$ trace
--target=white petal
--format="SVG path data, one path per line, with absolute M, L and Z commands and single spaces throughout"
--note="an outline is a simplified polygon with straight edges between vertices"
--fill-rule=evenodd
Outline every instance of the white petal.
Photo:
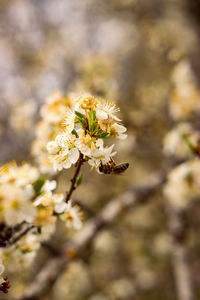
M 92 157 L 97 158 L 103 158 L 107 152 L 106 153 L 106 148 L 102 148 L 104 149 L 95 149 L 92 153 Z
M 55 161 L 53 166 L 56 172 L 57 170 L 60 171 L 64 168 L 63 167 L 62 164 L 60 164 L 56 162 Z
M 94 159 L 89 159 L 88 162 L 89 165 L 93 167 L 95 166 L 95 162 Z
M 117 132 L 118 133 L 123 133 L 127 131 L 127 128 L 124 126 L 120 125 L 116 123 L 113 125 L 113 126 Z
M 60 213 L 64 212 L 64 211 L 66 208 L 67 204 L 65 202 L 61 202 L 63 203 L 56 204 L 54 210 L 56 213 Z
M 74 123 L 72 123 L 68 125 L 67 126 L 65 129 L 66 133 L 71 133 L 74 128 Z
M 42 188 L 42 190 L 46 192 L 54 190 L 56 187 L 56 181 L 54 180 L 51 181 L 47 180 Z
M 62 152 L 62 156 L 67 156 L 69 153 L 69 149 L 67 148 Z
M 108 118 L 108 114 L 100 109 L 97 108 L 96 111 L 96 117 L 99 119 L 107 119 Z
M 68 156 L 70 161 L 72 164 L 76 163 L 79 158 L 79 150 L 76 148 L 72 148 L 70 151 Z
M 98 139 L 96 142 L 96 147 L 104 148 L 103 147 L 103 140 L 102 139 Z
M 37 200 L 32 203 L 34 204 L 32 205 L 37 206 L 41 204 L 40 198 L 37 199 Z
M 115 145 L 114 143 L 113 146 L 112 144 L 109 148 L 105 148 L 106 152 L 107 153 L 111 153 Z
M 65 160 L 63 164 L 63 168 L 67 169 L 71 167 L 72 164 L 68 158 L 67 160 Z
M 53 141 L 52 141 L 48 143 L 46 149 L 47 147 L 47 151 L 51 154 L 53 155 L 58 153 L 59 151 L 59 147 L 57 143 Z
M 60 134 L 56 136 L 55 141 L 59 143 L 59 142 L 63 141 L 63 136 L 64 135 Z
M 120 134 L 117 138 L 121 140 L 125 140 L 127 138 L 127 134 Z
M 112 157 L 116 155 L 117 153 L 117 151 L 114 152 L 109 155 Z
M 109 158 L 111 155 L 112 150 L 114 146 L 114 144 L 108 148 L 96 149 L 93 151 L 92 156 L 93 157 L 97 159 L 105 159 L 105 156 L 109 161 Z
M 60 146 L 65 147 L 66 145 L 67 137 L 68 133 L 62 133 L 64 134 L 60 134 L 56 136 L 55 140 Z
M 64 211 L 70 210 L 72 207 L 72 201 L 70 199 L 67 203 L 66 210 Z
M 120 121 L 122 120 L 112 114 L 113 119 L 119 122 Z
M 55 194 L 54 193 L 53 198 L 54 203 L 59 204 L 57 203 L 62 203 L 64 199 L 64 194 Z

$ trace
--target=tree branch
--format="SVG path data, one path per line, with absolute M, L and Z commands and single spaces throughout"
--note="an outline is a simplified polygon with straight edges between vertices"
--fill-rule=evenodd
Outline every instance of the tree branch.
M 136 206 L 141 203 L 146 202 L 149 196 L 151 195 L 162 185 L 166 178 L 166 174 L 160 173 L 155 174 L 150 178 L 143 185 L 136 187 L 130 187 L 128 191 L 110 201 L 97 216 L 88 221 L 82 229 L 64 246 L 63 251 L 63 255 L 50 259 L 42 269 L 37 275 L 34 281 L 29 286 L 20 300 L 38 300 L 42 296 L 46 294 L 53 285 L 54 283 L 62 273 L 62 272 L 66 267 L 70 260 L 76 257 L 81 256 L 82 251 L 92 242 L 102 228 L 111 224 L 122 214 L 130 208 Z
M 1 224 L 0 241 L 0 247 L 6 247 L 14 244 L 25 235 L 32 229 L 36 227 L 36 225 L 24 221 L 18 224 L 13 227 L 10 227 L 4 224 Z
M 171 234 L 173 241 L 173 264 L 175 280 L 178 300 L 190 300 L 194 299 L 193 295 L 192 284 L 191 276 L 189 268 L 187 248 L 186 249 L 185 242 L 186 228 L 184 220 L 184 212 L 180 211 L 179 212 L 168 206 L 168 218 L 169 226 Z
M 71 185 L 69 191 L 66 195 L 65 202 L 68 202 L 70 199 L 73 192 L 76 188 L 75 186 L 76 182 L 76 180 L 80 172 L 81 167 L 84 161 L 83 156 L 83 155 L 81 152 L 80 155 L 77 167 L 76 168 L 73 178 L 71 180 Z

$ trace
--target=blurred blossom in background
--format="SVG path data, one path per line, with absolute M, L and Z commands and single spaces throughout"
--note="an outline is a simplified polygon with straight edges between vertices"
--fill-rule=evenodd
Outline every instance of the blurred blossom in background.
M 127 189 L 130 184 L 136 184 L 160 168 L 167 157 L 176 156 L 184 160 L 191 157 L 191 152 L 182 139 L 183 134 L 189 136 L 193 144 L 198 143 L 200 102 L 200 66 L 199 62 L 200 44 L 199 38 L 200 26 L 200 2 L 193 0 L 65 0 L 0 0 L 0 161 L 1 165 L 11 160 L 32 162 L 37 164 L 44 173 L 50 171 L 45 151 L 46 142 L 54 138 L 49 131 L 44 106 L 46 99 L 57 93 L 67 98 L 80 93 L 88 93 L 101 98 L 116 102 L 120 109 L 119 116 L 128 130 L 128 139 L 114 142 L 118 151 L 116 162 L 129 162 L 130 166 L 126 173 L 120 176 L 101 176 L 91 171 L 88 166 L 84 166 L 84 181 L 75 195 L 94 212 L 98 212 L 110 199 Z M 148 203 L 128 212 L 112 226 L 102 231 L 95 240 L 93 252 L 87 254 L 85 260 L 80 259 L 71 263 L 67 271 L 59 278 L 47 299 L 68 300 L 111 300 L 120 299 L 169 300 L 174 299 L 174 279 L 172 274 L 170 256 L 172 249 L 172 241 L 166 224 L 165 201 L 158 192 Z M 169 180 L 164 189 L 165 196 L 174 207 L 184 209 L 191 204 L 187 202 L 191 195 L 199 196 L 199 164 L 192 161 L 173 171 L 169 176 Z M 200 207 L 198 202 L 187 216 L 189 235 L 187 242 L 190 250 L 190 260 L 196 295 L 200 295 L 199 257 Z M 45 249 L 41 249 L 37 258 L 37 267 L 32 266 L 28 271 L 11 274 L 12 288 L 10 292 L 11 298 L 21 293 L 28 281 L 37 271 L 49 254 Z M 70 170 L 65 170 L 59 177 L 57 188 L 58 192 L 64 192 L 72 174 Z M 61 243 L 72 234 L 59 224 L 58 234 L 52 238 L 54 246 Z M 198 179 L 190 187 L 186 179 L 189 171 Z M 178 191 L 177 184 L 182 187 Z

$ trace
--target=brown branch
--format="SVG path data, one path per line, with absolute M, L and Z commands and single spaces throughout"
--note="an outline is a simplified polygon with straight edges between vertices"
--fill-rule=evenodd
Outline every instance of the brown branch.
M 130 187 L 128 191 L 110 201 L 97 216 L 88 221 L 82 229 L 64 246 L 63 251 L 63 255 L 50 259 L 42 269 L 37 275 L 33 282 L 28 287 L 24 294 L 19 300 L 38 300 L 42 296 L 49 292 L 49 288 L 50 289 L 66 267 L 70 260 L 76 257 L 81 256 L 82 251 L 89 246 L 100 230 L 105 227 L 113 223 L 116 219 L 118 217 L 130 208 L 134 207 L 141 203 L 146 202 L 149 196 L 151 195 L 162 185 L 166 178 L 166 175 L 160 172 L 159 172 L 147 180 L 146 184 L 136 187 Z
M 25 221 L 22 222 L 12 227 L 7 226 L 4 224 L 1 225 L 0 240 L 0 246 L 2 247 L 6 247 L 14 244 L 15 243 L 25 235 L 32 229 L 36 227 L 34 224 L 29 223 Z
M 189 267 L 187 248 L 186 248 L 185 244 L 186 228 L 184 220 L 184 212 L 180 211 L 176 211 L 172 208 L 168 206 L 168 218 L 169 226 L 173 242 L 173 262 L 174 274 L 176 286 L 177 296 L 179 300 L 190 300 L 194 299 L 193 294 L 191 275 Z
M 20 230 L 16 232 L 8 242 L 9 242 L 9 245 L 11 245 L 15 243 L 25 235 L 32 229 L 36 227 L 34 224 L 29 223 L 25 221 L 23 221 L 21 225 L 21 226 Z
M 69 191 L 66 195 L 65 202 L 68 202 L 70 199 L 73 192 L 76 188 L 76 180 L 80 172 L 81 167 L 84 161 L 83 156 L 84 155 L 80 153 L 79 161 L 78 162 L 73 178 L 71 180 L 71 185 Z

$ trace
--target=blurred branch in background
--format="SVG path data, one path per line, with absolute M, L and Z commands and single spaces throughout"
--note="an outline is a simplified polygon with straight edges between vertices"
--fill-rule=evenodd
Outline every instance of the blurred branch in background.
M 96 300 L 132 300 L 135 294 L 121 293 L 136 288 L 136 299 L 143 300 L 189 300 L 200 295 L 199 257 L 200 207 L 198 202 L 196 212 L 192 211 L 186 203 L 190 202 L 190 197 L 184 197 L 199 191 L 198 158 L 194 163 L 198 172 L 190 172 L 190 163 L 184 167 L 185 172 L 176 173 L 170 196 L 174 205 L 186 205 L 187 212 L 191 212 L 191 219 L 186 215 L 177 213 L 174 207 L 165 213 L 164 208 L 165 204 L 157 191 L 165 180 L 168 170 L 156 174 L 153 182 L 149 180 L 140 187 L 132 187 L 122 194 L 134 182 L 140 182 L 149 174 L 160 168 L 168 154 L 179 158 L 178 164 L 192 157 L 192 153 L 182 138 L 183 132 L 195 146 L 200 129 L 199 116 L 200 108 L 199 21 L 200 9 L 199 0 L 112 0 L 108 1 L 104 0 L 57 0 L 33 1 L 20 0 L 16 1 L 0 1 L 0 70 L 0 122 L 1 164 L 15 158 L 18 162 L 26 160 L 33 162 L 39 167 L 41 173 L 53 176 L 46 149 L 47 141 L 54 139 L 54 133 L 58 132 L 59 117 L 69 104 L 71 93 L 87 92 L 109 100 L 114 100 L 121 108 L 121 116 L 128 131 L 128 140 L 116 144 L 121 154 L 120 160 L 131 163 L 126 176 L 99 177 L 85 168 L 84 183 L 80 187 L 76 202 L 85 213 L 86 224 L 84 229 L 75 234 L 58 223 L 55 234 L 50 241 L 44 241 L 32 266 L 30 262 L 35 252 L 28 249 L 23 261 L 19 263 L 21 247 L 9 263 L 8 274 L 12 287 L 9 291 L 11 300 L 20 296 L 27 285 L 26 291 L 22 299 L 38 299 L 45 295 L 45 299 Z M 7 232 L 2 232 L 2 251 L 6 250 L 6 245 L 19 238 L 25 239 L 27 230 L 30 235 L 29 225 L 23 223 L 23 230 L 13 235 L 13 230 L 7 227 Z M 67 182 L 73 175 L 64 171 L 57 179 L 59 192 L 66 192 L 67 187 L 72 192 L 74 184 L 66 187 Z M 10 198 L 10 202 L 6 200 L 4 204 L 8 211 L 12 211 L 17 199 Z M 70 268 L 74 259 L 81 257 L 76 261 L 79 268 L 72 273 Z M 62 98 L 61 105 L 52 106 L 52 98 Z M 85 264 L 83 273 L 78 271 L 88 256 L 91 263 Z M 65 275 L 65 267 L 70 263 L 66 273 L 71 280 L 62 281 Z M 60 89 L 48 96 L 49 106 L 43 100 L 55 89 Z M 140 295 L 140 287 L 143 291 L 150 286 L 146 295 Z M 147 201 L 151 193 L 154 193 L 153 201 Z M 60 279 L 52 291 L 51 288 L 56 280 Z M 34 135 L 35 137 L 30 152 L 30 143 Z M 9 250 L 5 255 L 5 262 L 10 255 Z M 162 142 L 168 132 L 164 144 L 164 156 Z M 13 222 L 13 217 L 8 214 L 7 218 Z M 188 220 L 192 230 L 185 225 Z M 117 217 L 125 212 L 123 219 Z M 2 201 L 0 192 L 0 214 Z M 69 241 L 62 249 L 67 237 Z M 113 199 L 108 204 L 106 199 Z M 41 121 L 34 126 L 40 117 Z M 108 230 L 103 238 L 104 230 Z M 82 282 L 82 278 L 90 283 Z M 44 236 L 48 236 L 48 229 Z
M 83 229 L 76 234 L 73 239 L 66 244 L 63 249 L 63 255 L 61 256 L 50 259 L 42 269 L 36 276 L 31 285 L 26 290 L 24 294 L 19 300 L 35 300 L 48 293 L 50 288 L 52 288 L 53 284 L 61 275 L 67 264 L 73 259 L 81 256 L 82 251 L 89 246 L 96 237 L 100 230 L 116 221 L 117 218 L 129 209 L 146 202 L 151 195 L 159 189 L 164 182 L 166 178 L 165 172 L 158 172 L 148 179 L 146 182 L 139 186 L 130 188 L 124 193 L 118 197 L 110 201 L 97 216 L 88 221 L 85 225 Z
M 174 271 L 175 282 L 177 294 L 177 298 L 180 300 L 194 300 L 194 290 L 192 284 L 192 279 L 190 267 L 188 259 L 188 255 L 187 246 L 185 245 L 185 241 L 187 233 L 187 228 L 185 220 L 185 215 L 183 211 L 175 211 L 172 207 L 168 206 L 167 211 L 168 211 L 168 215 L 169 227 L 173 241 L 172 254 L 173 257 L 172 260 Z
M 11 245 L 15 243 L 25 235 L 32 229 L 36 227 L 34 224 L 31 224 L 25 221 L 22 222 L 12 227 L 6 226 L 4 223 L 0 224 L 0 247 L 6 247 Z M 38 229 L 39 231 L 39 228 Z

